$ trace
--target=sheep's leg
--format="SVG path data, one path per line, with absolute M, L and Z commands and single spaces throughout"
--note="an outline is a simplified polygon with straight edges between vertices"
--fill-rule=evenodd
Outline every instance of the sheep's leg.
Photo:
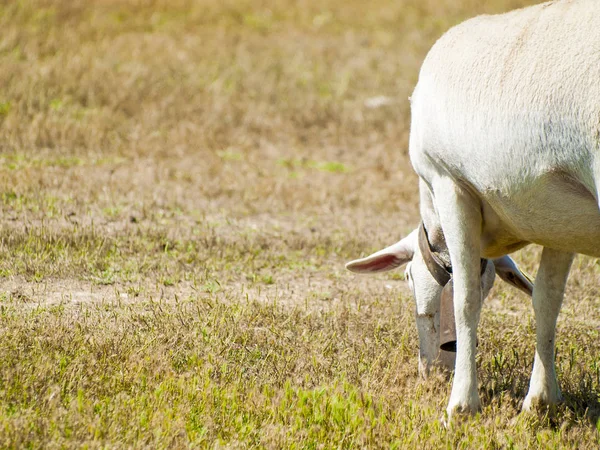
M 550 249 L 544 248 L 533 292 L 533 302 L 536 324 L 536 352 L 529 390 L 523 405 L 523 410 L 530 410 L 534 407 L 552 405 L 560 402 L 562 398 L 556 375 L 554 358 L 555 350 L 555 328 L 562 301 L 567 280 L 574 254 Z
M 438 181 L 433 187 L 435 204 L 446 241 L 453 269 L 454 295 L 454 305 L 457 335 L 457 348 L 454 380 L 447 410 L 449 417 L 455 412 L 475 413 L 480 407 L 480 398 L 477 390 L 476 357 L 476 332 L 481 310 L 480 255 L 482 217 L 480 203 L 469 192 L 457 185 L 450 179 L 445 178 Z

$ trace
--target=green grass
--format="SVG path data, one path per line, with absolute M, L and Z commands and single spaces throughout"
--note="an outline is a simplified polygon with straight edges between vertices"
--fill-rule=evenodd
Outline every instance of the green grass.
M 2 446 L 40 447 L 51 440 L 56 445 L 112 444 L 157 447 L 213 444 L 217 442 L 253 447 L 336 448 L 370 447 L 473 448 L 587 446 L 599 441 L 579 401 L 581 391 L 591 396 L 598 385 L 598 371 L 587 387 L 585 370 L 594 359 L 581 353 L 575 368 L 563 362 L 558 368 L 562 379 L 579 380 L 579 385 L 566 384 L 565 393 L 570 406 L 561 408 L 558 418 L 506 417 L 506 413 L 516 414 L 519 400 L 514 394 L 523 394 L 532 356 L 531 349 L 514 348 L 506 355 L 489 351 L 502 341 L 484 330 L 480 369 L 485 407 L 481 414 L 446 431 L 439 420 L 449 385 L 441 374 L 428 382 L 418 380 L 414 358 L 416 344 L 410 314 L 404 313 L 409 301 L 376 300 L 360 309 L 344 305 L 321 311 L 277 303 L 239 302 L 210 292 L 171 302 L 152 300 L 136 302 L 108 301 L 93 305 L 24 305 L 17 299 L 3 302 L 1 310 L 4 332 L 0 340 L 0 354 L 3 361 L 22 361 L 15 365 L 4 365 L 0 388 L 2 395 L 0 421 Z M 581 345 L 597 343 L 598 333 L 587 335 L 568 328 Z M 533 337 L 530 322 L 523 332 Z M 516 326 L 514 318 L 501 326 Z

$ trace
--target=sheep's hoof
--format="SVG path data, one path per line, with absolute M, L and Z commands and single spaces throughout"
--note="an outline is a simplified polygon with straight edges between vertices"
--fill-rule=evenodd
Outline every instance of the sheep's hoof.
M 557 395 L 553 395 L 551 400 L 547 398 L 550 396 L 544 395 L 527 395 L 524 401 L 522 408 L 522 413 L 538 415 L 547 414 L 551 416 L 555 414 L 558 406 L 563 402 L 562 394 L 558 393 Z
M 480 411 L 480 402 L 478 397 L 477 399 L 469 403 L 458 403 L 454 405 L 449 405 L 446 411 L 444 418 L 442 419 L 442 423 L 446 428 L 450 428 L 453 423 L 458 423 L 461 421 L 473 416 Z

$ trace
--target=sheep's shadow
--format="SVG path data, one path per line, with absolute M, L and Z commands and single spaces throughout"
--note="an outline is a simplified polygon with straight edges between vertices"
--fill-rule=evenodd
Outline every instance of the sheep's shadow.
M 552 428 L 559 428 L 566 423 L 581 424 L 585 423 L 596 429 L 600 416 L 600 391 L 590 374 L 582 373 L 576 379 L 571 379 L 568 385 L 562 386 L 563 402 L 553 407 L 539 410 L 536 422 L 541 426 Z M 528 390 L 530 378 L 529 365 L 521 367 L 514 367 L 505 374 L 498 370 L 483 370 L 481 379 L 482 402 L 491 403 L 500 397 L 516 410 L 520 412 Z
M 593 390 L 573 392 L 574 391 L 563 391 L 564 402 L 564 406 L 569 409 L 576 419 L 587 419 L 592 426 L 596 427 L 600 418 L 600 403 L 598 400 L 600 397 L 600 392 Z

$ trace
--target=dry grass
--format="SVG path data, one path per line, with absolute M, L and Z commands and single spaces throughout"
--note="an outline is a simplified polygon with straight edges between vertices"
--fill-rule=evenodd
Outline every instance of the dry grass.
M 498 284 L 486 306 L 481 324 L 479 368 L 483 413 L 447 431 L 439 423 L 450 387 L 444 376 L 422 382 L 417 376 L 413 305 L 399 272 L 372 278 L 354 277 L 344 271 L 342 262 L 387 244 L 410 230 L 418 221 L 416 180 L 407 157 L 408 101 L 422 59 L 434 40 L 451 25 L 477 13 L 503 11 L 532 2 L 512 0 L 476 1 L 315 1 L 26 0 L 0 3 L 0 68 L 0 287 L 0 447 L 228 447 L 307 448 L 359 447 L 430 448 L 598 448 L 600 404 L 600 305 L 597 261 L 580 257 L 575 264 L 559 325 L 558 370 L 567 402 L 554 417 L 536 419 L 518 416 L 533 359 L 534 328 L 530 304 L 517 292 Z M 524 266 L 534 273 L 539 252 L 535 247 L 517 255 Z M 388 104 L 372 109 L 369 98 L 388 96 Z

